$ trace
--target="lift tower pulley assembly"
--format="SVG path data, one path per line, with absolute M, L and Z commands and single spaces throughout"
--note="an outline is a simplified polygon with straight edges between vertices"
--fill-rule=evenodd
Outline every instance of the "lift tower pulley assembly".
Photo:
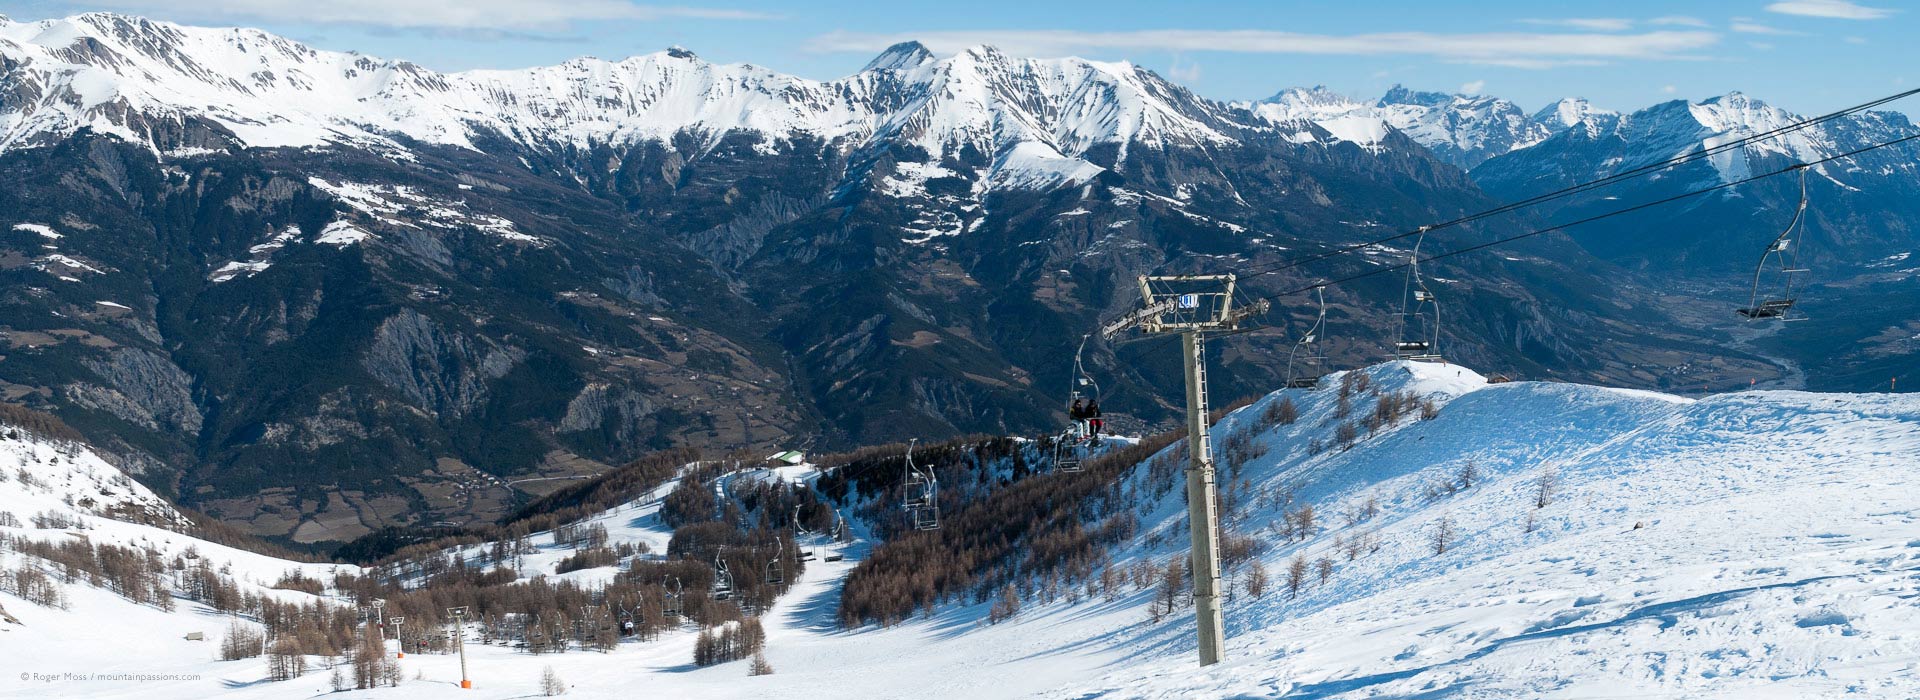
M 1148 334 L 1179 333 L 1183 339 L 1190 463 L 1186 471 L 1190 526 L 1192 541 L 1191 562 L 1200 666 L 1212 665 L 1220 661 L 1225 637 L 1221 605 L 1220 536 L 1217 506 L 1217 488 L 1210 446 L 1204 342 L 1206 333 L 1235 331 L 1243 320 L 1266 311 L 1269 303 L 1263 300 L 1241 307 L 1234 307 L 1234 274 L 1211 275 L 1140 276 L 1139 280 L 1144 306 L 1102 327 L 1102 335 L 1109 340 L 1131 327 Z

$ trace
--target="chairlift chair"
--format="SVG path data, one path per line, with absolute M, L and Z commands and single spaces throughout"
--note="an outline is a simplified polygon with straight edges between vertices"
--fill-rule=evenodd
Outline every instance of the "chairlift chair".
M 1796 276 L 1810 272 L 1809 268 L 1797 266 L 1796 241 L 1805 235 L 1803 224 L 1808 203 L 1807 186 L 1807 165 L 1798 166 L 1800 194 L 1795 212 L 1785 229 L 1768 244 L 1756 266 L 1748 305 L 1735 311 L 1749 321 L 1775 319 L 1785 322 L 1805 320 L 1806 316 L 1793 316 L 1789 313 L 1796 305 Z M 1776 283 L 1763 283 L 1770 268 L 1774 268 Z M 1763 286 L 1772 288 L 1764 295 Z
M 678 577 L 669 577 L 668 580 L 672 582 L 671 590 L 666 590 L 662 606 L 662 615 L 669 620 L 677 619 L 683 612 L 683 607 L 681 595 L 682 589 Z
M 715 575 L 711 594 L 715 600 L 726 600 L 731 598 L 734 591 L 733 578 L 722 555 L 716 554 L 715 561 Z
M 930 530 L 938 528 L 937 493 L 937 478 L 931 469 L 922 469 L 914 464 L 911 451 L 916 440 L 910 442 L 905 458 L 904 496 L 903 501 L 916 530 Z
M 1057 469 L 1064 472 L 1077 472 L 1082 470 L 1081 464 L 1082 438 L 1072 427 L 1065 432 L 1063 432 L 1055 442 L 1054 464 Z
M 1750 320 L 1777 318 L 1782 318 L 1794 304 L 1796 299 L 1771 299 L 1762 301 L 1752 307 L 1736 309 L 1738 313 Z
M 800 504 L 795 504 L 793 519 L 796 534 L 808 535 L 813 534 L 811 530 L 805 527 L 802 517 L 802 508 Z
M 1398 338 L 1394 345 L 1396 359 L 1423 361 L 1436 361 L 1442 359 L 1438 349 L 1441 326 L 1440 308 L 1437 298 L 1426 285 L 1425 279 L 1420 272 L 1420 253 L 1428 227 L 1421 227 L 1410 257 L 1406 279 L 1403 288 L 1403 307 L 1400 314 Z
M 940 528 L 937 506 L 930 505 L 912 510 L 914 528 L 921 531 L 936 530 Z
M 778 585 L 784 583 L 784 568 L 781 563 L 784 555 L 784 544 L 777 544 L 775 556 L 767 563 L 765 580 L 767 584 Z
M 1318 366 L 1325 355 L 1319 352 L 1317 343 L 1324 331 L 1327 307 L 1324 296 L 1324 286 L 1318 286 L 1314 288 L 1319 309 L 1314 322 L 1290 350 L 1287 371 L 1286 388 L 1309 388 L 1317 386 L 1320 376 L 1317 371 L 1310 377 L 1296 375 L 1295 368 L 1297 359 Z M 1300 354 L 1304 349 L 1305 355 Z
M 1082 470 L 1082 463 L 1087 445 L 1093 437 L 1091 417 L 1083 416 L 1071 416 L 1069 424 L 1055 443 L 1054 466 L 1061 471 L 1077 472 Z M 1083 396 L 1089 396 L 1097 403 L 1100 393 L 1098 384 L 1086 370 L 1083 359 L 1085 347 L 1092 334 L 1084 334 L 1076 349 L 1072 369 L 1067 406 L 1071 407 L 1082 400 Z

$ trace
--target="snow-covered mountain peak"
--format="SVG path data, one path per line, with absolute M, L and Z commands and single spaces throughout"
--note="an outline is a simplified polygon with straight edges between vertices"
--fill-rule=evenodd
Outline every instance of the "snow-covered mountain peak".
M 1367 108 L 1367 104 L 1346 95 L 1334 91 L 1320 84 L 1310 88 L 1292 87 L 1284 89 L 1259 104 L 1267 108 L 1266 113 L 1277 119 L 1310 119 L 1316 116 L 1344 114 Z
M 1534 120 L 1554 130 L 1565 129 L 1589 120 L 1618 117 L 1617 113 L 1597 107 L 1585 98 L 1571 97 L 1560 99 L 1532 115 Z
M 1459 95 L 1433 91 L 1418 91 L 1396 84 L 1385 93 L 1378 101 L 1378 105 L 1417 105 L 1431 107 L 1440 107 L 1466 100 L 1483 99 L 1477 96 Z
M 905 41 L 890 46 L 863 67 L 862 72 L 889 70 L 911 70 L 935 59 L 934 55 L 919 41 Z
M 1729 132 L 1748 133 L 1774 129 L 1799 121 L 1799 117 L 1736 90 L 1725 95 L 1708 98 L 1688 106 L 1689 110 L 1700 124 L 1717 132 Z

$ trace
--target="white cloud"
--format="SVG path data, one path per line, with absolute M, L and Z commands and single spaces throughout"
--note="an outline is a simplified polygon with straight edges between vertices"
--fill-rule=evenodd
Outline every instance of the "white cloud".
M 1858 5 L 1848 0 L 1785 0 L 1767 5 L 1766 10 L 1773 13 L 1818 17 L 1857 20 L 1881 19 L 1892 15 L 1896 10 Z
M 1688 16 L 1675 16 L 1663 16 L 1647 20 L 1647 24 L 1659 26 L 1682 26 L 1700 28 L 1706 28 L 1712 25 L 1704 20 Z
M 1781 29 L 1767 25 L 1745 18 L 1734 18 L 1730 25 L 1731 31 L 1741 33 L 1771 35 L 1796 35 L 1801 33 Z
M 1474 80 L 1460 86 L 1459 91 L 1461 94 L 1472 95 L 1480 94 L 1484 89 L 1486 82 L 1485 80 Z
M 1766 42 L 1749 42 L 1749 46 L 1754 49 L 1764 51 L 1769 51 L 1774 49 L 1777 45 Z
M 1521 19 L 1520 23 L 1542 26 L 1561 26 L 1594 31 L 1609 31 L 1613 32 L 1629 30 L 1635 22 L 1631 19 L 1619 18 L 1567 18 L 1565 19 Z
M 1849 36 L 1843 39 L 1845 43 L 1857 45 L 1864 45 L 1870 43 L 1865 37 Z
M 1677 86 L 1669 84 L 1662 87 L 1661 91 L 1666 94 L 1673 94 L 1677 93 Z
M 172 0 L 97 0 L 96 4 L 124 10 L 173 16 L 187 14 L 203 20 L 226 21 L 269 21 L 303 23 L 344 24 L 413 29 L 504 30 L 557 30 L 582 21 L 690 19 L 727 20 L 773 19 L 771 14 L 729 9 L 642 5 L 624 0 L 572 0 L 568 2 L 525 2 L 518 0 L 300 0 L 199 0 L 190 4 Z
M 805 46 L 815 52 L 877 52 L 900 41 L 918 40 L 935 52 L 950 53 L 987 44 L 1017 55 L 1056 56 L 1107 50 L 1300 54 L 1323 55 L 1419 55 L 1452 62 L 1533 68 L 1573 65 L 1600 65 L 1612 60 L 1651 60 L 1696 58 L 1688 53 L 1716 45 L 1720 35 L 1704 31 L 1658 31 L 1635 34 L 1529 33 L 1446 34 L 1407 32 L 1350 35 L 1326 35 L 1257 30 L 1155 30 L 1108 32 L 1061 30 L 967 30 L 888 34 L 836 31 L 811 38 Z

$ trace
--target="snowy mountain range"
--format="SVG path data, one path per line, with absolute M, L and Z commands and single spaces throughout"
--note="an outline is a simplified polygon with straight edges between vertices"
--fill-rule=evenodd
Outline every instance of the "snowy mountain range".
M 1572 97 L 1531 116 L 1509 101 L 1493 97 L 1413 91 L 1397 85 L 1379 99 L 1371 102 L 1357 100 L 1321 87 L 1290 88 L 1249 107 L 1270 121 L 1309 121 L 1322 126 L 1340 140 L 1376 148 L 1389 128 L 1406 134 L 1452 164 L 1468 170 L 1487 159 L 1531 146 L 1584 117 L 1611 114 Z
M 172 155 L 228 145 L 257 148 L 344 145 L 404 152 L 406 141 L 474 149 L 499 138 L 534 150 L 555 151 L 691 138 L 687 148 L 705 151 L 735 132 L 754 135 L 755 147 L 771 154 L 805 140 L 838 143 L 855 150 L 882 142 L 912 143 L 936 161 L 970 148 L 995 156 L 989 181 L 1052 185 L 1083 180 L 1099 170 L 1082 157 L 1099 144 L 1146 147 L 1198 146 L 1230 139 L 1225 132 L 1245 130 L 1225 106 L 1197 100 L 1157 76 L 1127 63 L 1012 58 L 986 46 L 938 60 L 917 43 L 894 46 L 852 77 L 814 82 L 750 65 L 716 65 L 678 48 L 614 62 L 584 57 L 551 67 L 438 74 L 412 63 L 320 50 L 256 30 L 189 27 L 115 14 L 95 13 L 29 23 L 0 21 L 0 55 L 6 56 L 10 93 L 0 124 L 0 149 L 53 143 L 84 127 L 122 137 Z
M 0 18 L 0 54 L 6 57 L 9 105 L 0 117 L 0 150 L 53 143 L 83 128 L 113 134 L 173 155 L 226 145 L 257 148 L 349 145 L 405 152 L 404 141 L 477 149 L 493 138 L 544 151 L 692 138 L 691 149 L 710 149 L 732 133 L 752 134 L 759 148 L 773 153 L 803 140 L 844 143 L 852 151 L 892 141 L 917 146 L 934 162 L 970 148 L 995 155 L 990 182 L 1051 186 L 1085 180 L 1101 167 L 1089 152 L 1103 143 L 1118 146 L 1112 160 L 1124 160 L 1130 143 L 1152 148 L 1209 145 L 1312 122 L 1339 140 L 1376 148 L 1390 126 L 1466 170 L 1576 126 L 1588 134 L 1614 132 L 1637 145 L 1681 149 L 1705 140 L 1750 135 L 1799 118 L 1737 93 L 1696 104 L 1622 116 L 1571 97 L 1531 114 L 1497 97 L 1421 92 L 1397 86 L 1376 101 L 1362 102 L 1322 88 L 1291 88 L 1257 104 L 1225 105 L 1196 97 L 1137 65 L 1071 59 L 1020 59 L 983 46 L 940 59 L 912 41 L 892 47 L 853 76 L 817 82 L 746 64 L 715 65 L 680 47 L 615 62 L 583 57 L 553 67 L 438 73 L 408 62 L 319 50 L 258 30 L 191 27 L 118 14 L 90 13 L 62 19 L 20 23 Z M 1815 131 L 1755 148 L 1807 158 L 1847 145 L 1834 131 L 1886 132 L 1911 127 L 1893 113 L 1872 113 L 1841 129 Z
M 408 62 L 319 50 L 257 30 L 190 27 L 119 14 L 93 13 L 36 22 L 0 21 L 8 100 L 0 114 L 0 151 L 55 143 L 84 128 L 144 144 L 164 155 L 187 155 L 214 149 L 348 146 L 404 154 L 412 143 L 481 150 L 501 141 L 546 154 L 655 142 L 695 152 L 711 150 L 736 133 L 767 155 L 819 143 L 848 154 L 911 146 L 925 165 L 901 170 L 886 188 L 895 194 L 918 192 L 970 152 L 986 156 L 970 177 L 975 195 L 1007 186 L 1040 189 L 1076 184 L 1125 162 L 1130 149 L 1195 148 L 1279 137 L 1297 143 L 1347 142 L 1379 150 L 1389 131 L 1401 132 L 1448 162 L 1468 171 L 1497 156 L 1509 161 L 1476 178 L 1501 192 L 1511 181 L 1592 174 L 1595 163 L 1525 152 L 1568 130 L 1565 141 L 1622 143 L 1619 167 L 1773 129 L 1801 118 L 1736 92 L 1694 104 L 1675 102 L 1624 115 L 1570 97 L 1530 114 L 1503 98 L 1392 89 L 1376 101 L 1359 101 L 1322 88 L 1290 88 L 1258 103 L 1231 105 L 1205 100 L 1129 62 L 1012 58 L 988 46 L 938 58 L 913 41 L 891 47 L 857 73 L 838 80 L 812 81 L 745 64 L 718 65 L 679 47 L 615 62 L 587 57 L 548 67 L 439 73 Z M 1738 179 L 1753 171 L 1748 161 L 1778 155 L 1806 161 L 1914 129 L 1896 112 L 1873 112 L 1753 145 L 1713 161 L 1722 179 Z M 1909 150 L 1881 154 L 1864 170 L 1885 170 L 1911 163 Z
M 1388 128 L 1402 132 L 1451 163 L 1469 171 L 1494 158 L 1510 159 L 1499 176 L 1592 179 L 1595 166 L 1622 170 L 1745 137 L 1769 132 L 1806 119 L 1738 92 L 1694 102 L 1674 101 L 1626 114 L 1599 108 L 1582 98 L 1564 98 L 1531 114 L 1512 102 L 1492 96 L 1418 92 L 1397 85 L 1376 101 L 1362 101 L 1322 88 L 1290 88 L 1246 107 L 1274 122 L 1309 120 L 1329 130 L 1338 140 L 1376 148 Z M 1712 160 L 1723 182 L 1740 179 L 1755 172 L 1749 162 L 1779 156 L 1806 163 L 1912 133 L 1915 128 L 1903 114 L 1890 111 L 1869 111 L 1755 143 Z M 1611 163 L 1555 162 L 1533 148 L 1545 144 L 1542 152 L 1558 151 L 1558 144 L 1545 143 L 1557 137 L 1566 141 L 1607 141 L 1623 152 L 1607 154 L 1620 160 Z M 1904 149 L 1872 156 L 1873 165 L 1853 164 L 1852 171 L 1883 171 L 1881 163 L 1911 163 Z M 1897 170 L 1911 178 L 1910 167 Z

